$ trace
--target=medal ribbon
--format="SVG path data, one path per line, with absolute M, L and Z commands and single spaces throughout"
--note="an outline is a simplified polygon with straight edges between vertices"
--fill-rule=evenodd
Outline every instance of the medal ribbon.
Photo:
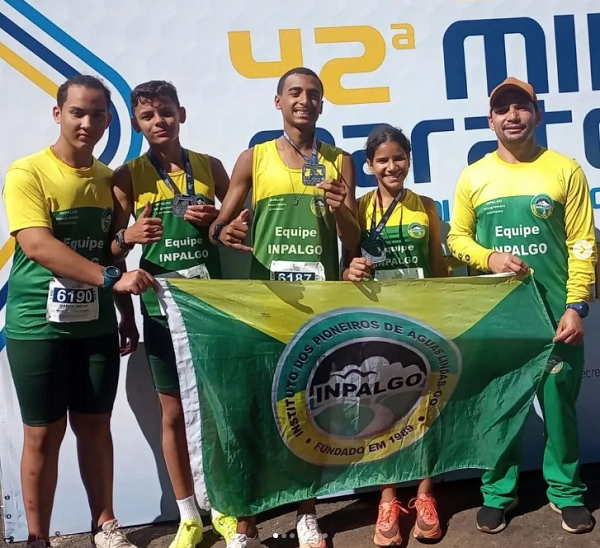
M 375 195 L 373 212 L 371 222 L 371 227 L 369 235 L 369 239 L 375 240 L 379 238 L 384 228 L 392 214 L 396 206 L 406 194 L 406 190 L 403 188 L 396 196 L 385 212 L 376 228 L 375 225 L 377 208 L 377 198 L 379 194 L 378 190 Z
M 283 135 L 288 142 L 304 159 L 308 164 L 313 165 L 318 165 L 318 152 L 316 136 L 313 141 L 312 152 L 312 157 L 309 157 L 304 154 L 284 130 Z
M 181 194 L 177 188 L 169 175 L 162 165 L 152 153 L 149 149 L 147 153 L 147 157 L 165 184 L 176 197 Z M 188 151 L 182 147 L 182 162 L 184 167 L 186 178 L 187 194 L 193 196 L 195 195 L 195 188 L 191 165 Z

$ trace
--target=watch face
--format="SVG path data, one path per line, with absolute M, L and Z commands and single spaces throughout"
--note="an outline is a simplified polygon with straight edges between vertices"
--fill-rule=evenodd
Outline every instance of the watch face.
M 587 303 L 584 302 L 580 303 L 573 303 L 567 306 L 569 308 L 575 311 L 581 318 L 584 318 L 588 315 L 589 311 L 589 306 Z
M 108 277 L 112 278 L 116 278 L 120 276 L 121 272 L 117 267 L 113 266 L 109 266 L 105 268 L 105 273 Z

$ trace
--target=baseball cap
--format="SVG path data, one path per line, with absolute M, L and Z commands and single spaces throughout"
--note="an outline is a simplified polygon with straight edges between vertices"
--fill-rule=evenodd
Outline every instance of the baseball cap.
M 530 84 L 513 77 L 508 77 L 493 90 L 490 96 L 490 108 L 492 108 L 495 101 L 503 91 L 514 90 L 525 93 L 536 106 L 537 109 L 537 97 L 533 88 Z

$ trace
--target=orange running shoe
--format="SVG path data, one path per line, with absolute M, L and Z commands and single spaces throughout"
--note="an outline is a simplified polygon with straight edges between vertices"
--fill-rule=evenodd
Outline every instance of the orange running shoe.
M 395 497 L 391 502 L 383 502 L 379 504 L 378 517 L 375 529 L 375 533 L 373 541 L 375 545 L 380 547 L 399 546 L 402 542 L 399 525 L 399 521 L 400 511 L 408 514 L 408 510 L 402 507 Z
M 417 498 L 411 500 L 409 504 L 409 508 L 415 508 L 417 513 L 417 517 L 413 533 L 414 538 L 418 540 L 436 540 L 442 538 L 442 532 L 437 511 L 437 503 L 434 497 L 423 494 L 419 494 Z

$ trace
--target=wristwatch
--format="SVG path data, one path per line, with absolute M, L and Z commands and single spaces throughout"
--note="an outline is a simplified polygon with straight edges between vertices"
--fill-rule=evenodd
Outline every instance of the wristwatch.
M 220 237 L 220 235 L 222 231 L 227 225 L 227 223 L 222 222 L 217 224 L 214 228 L 211 236 L 213 240 L 214 241 L 219 245 L 224 246 L 223 242 L 221 242 Z
M 566 306 L 567 309 L 571 309 L 575 311 L 580 317 L 580 318 L 584 318 L 588 316 L 589 312 L 589 306 L 587 302 L 578 302 L 576 303 L 571 303 Z
M 107 289 L 111 289 L 122 277 L 122 273 L 120 269 L 114 266 L 106 266 L 103 272 L 104 280 L 101 288 Z
M 128 244 L 125 241 L 125 230 L 127 229 L 121 229 L 116 233 L 115 238 L 117 245 L 120 249 L 128 251 L 132 249 L 134 245 Z

